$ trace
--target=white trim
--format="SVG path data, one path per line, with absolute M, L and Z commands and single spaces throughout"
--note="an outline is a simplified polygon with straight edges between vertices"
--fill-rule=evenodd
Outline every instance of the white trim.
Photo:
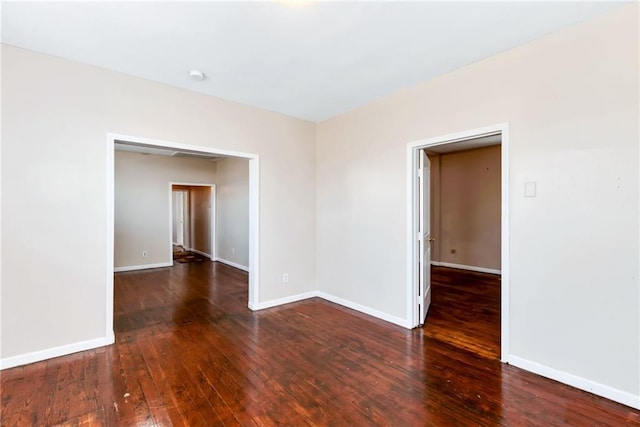
M 259 276 L 260 266 L 259 235 L 260 230 L 259 226 L 260 222 L 259 205 L 260 207 L 260 190 L 259 192 L 260 176 L 259 157 L 257 156 L 249 161 L 249 250 L 248 307 L 253 310 L 252 306 L 255 307 L 259 304 Z
M 162 140 L 134 136 L 114 133 L 109 133 L 108 136 L 114 141 L 121 141 L 136 144 L 141 144 L 164 148 L 170 148 L 179 151 L 194 151 L 204 153 L 217 154 L 223 156 L 237 157 L 249 159 L 254 159 L 258 157 L 257 155 L 249 153 L 220 149 L 196 145 L 192 145 Z
M 208 183 L 204 183 L 180 182 L 173 182 L 173 181 L 169 183 L 172 185 L 188 186 L 205 187 L 209 187 L 214 186 L 217 184 Z
M 319 296 L 316 291 L 311 291 L 305 293 L 294 295 L 262 302 L 255 304 L 250 303 L 249 308 L 252 310 L 256 311 L 292 303 L 312 298 Z
M 196 253 L 205 257 L 211 260 L 213 260 L 211 254 L 205 253 L 207 252 L 196 250 L 198 249 L 190 248 L 185 248 L 186 251 L 188 251 Z
M 231 261 L 221 258 L 217 258 L 213 260 L 230 266 L 247 272 L 250 271 L 248 267 Z
M 114 342 L 113 335 L 93 339 L 33 352 L 15 356 L 0 359 L 0 370 L 37 362 L 78 352 L 92 349 L 109 345 Z
M 409 327 L 405 318 L 394 316 L 389 314 L 348 300 L 320 291 L 312 291 L 308 292 L 263 302 L 249 307 L 253 310 L 261 310 L 296 302 L 316 297 L 334 303 L 343 307 L 357 311 L 378 319 L 406 328 Z
M 504 123 L 501 127 L 501 225 L 501 361 L 505 361 L 509 353 L 510 286 L 509 262 L 510 244 L 510 159 L 509 155 L 510 149 L 510 140 L 509 127 L 508 123 Z
M 419 150 L 429 147 L 457 142 L 500 133 L 501 139 L 501 273 L 501 361 L 505 362 L 509 351 L 509 193 L 510 189 L 509 154 L 509 123 L 504 123 L 471 130 L 407 143 L 407 162 L 406 167 L 407 177 L 406 198 L 407 202 L 406 221 L 406 251 L 407 255 L 406 264 L 407 273 L 406 292 L 406 322 L 409 327 L 416 327 L 419 323 L 417 305 L 418 286 L 417 273 L 417 243 L 415 237 L 417 235 L 416 200 L 417 155 Z
M 452 263 L 432 261 L 431 264 L 433 266 L 438 266 L 452 268 L 465 270 L 484 273 L 494 274 L 501 275 L 501 270 L 475 266 L 464 265 Z
M 165 262 L 159 263 L 140 265 L 116 267 L 112 271 L 114 272 L 121 272 L 141 270 L 150 269 L 156 268 L 169 267 L 173 266 L 173 262 Z
M 114 337 L 113 321 L 114 313 L 114 239 L 115 204 L 114 202 L 115 194 L 115 168 L 114 139 L 107 133 L 106 154 L 106 248 L 106 252 L 105 311 L 105 337 Z
M 321 298 L 347 308 L 352 309 L 379 319 L 407 328 L 411 327 L 405 318 L 394 316 L 389 314 L 351 301 L 320 291 L 315 294 Z
M 508 355 L 507 363 L 525 370 L 594 394 L 640 410 L 640 395 L 636 395 L 593 381 L 562 371 L 522 358 L 512 355 Z
M 416 303 L 417 293 L 415 293 L 415 281 L 419 278 L 417 268 L 415 261 L 418 254 L 416 250 L 415 238 L 418 228 L 418 219 L 415 213 L 415 199 L 417 167 L 414 160 L 416 155 L 414 147 L 410 144 L 407 145 L 407 163 L 406 172 L 407 186 L 406 199 L 408 207 L 406 211 L 406 231 L 407 235 L 406 244 L 406 269 L 407 273 L 406 280 L 406 309 L 407 317 L 406 321 L 409 328 L 415 327 L 419 324 L 418 313 L 415 309 L 414 304 Z

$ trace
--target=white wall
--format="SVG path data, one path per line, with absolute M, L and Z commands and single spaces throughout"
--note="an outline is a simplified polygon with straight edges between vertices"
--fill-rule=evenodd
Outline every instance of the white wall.
M 170 208 L 169 189 L 169 182 L 216 184 L 216 163 L 199 159 L 179 158 L 157 155 L 145 155 L 129 152 L 115 151 L 114 199 L 114 267 L 119 268 L 172 262 L 169 238 L 170 233 L 169 212 Z M 142 251 L 147 251 L 147 257 L 142 257 Z
M 34 352 L 35 356 L 52 354 L 44 351 L 62 345 L 64 351 L 106 341 L 106 300 L 107 278 L 113 267 L 107 265 L 107 132 L 256 154 L 260 156 L 260 241 L 259 302 L 316 290 L 315 247 L 309 240 L 309 230 L 315 229 L 315 125 L 309 122 L 86 65 L 3 45 L 2 50 L 2 246 L 13 248 L 2 253 L 2 361 Z M 290 283 L 282 285 L 281 274 L 287 270 L 290 274 Z
M 244 267 L 249 267 L 249 165 L 248 160 L 232 158 L 227 158 L 217 162 L 218 171 L 217 202 L 217 223 L 216 254 L 219 259 Z
M 640 406 L 639 249 L 639 182 L 638 5 L 631 5 L 453 72 L 319 124 L 317 134 L 318 230 L 318 276 L 319 290 L 394 316 L 406 317 L 406 155 L 409 142 L 506 122 L 510 123 L 510 262 L 511 284 L 509 329 L 511 360 L 539 371 L 561 373 L 575 383 L 580 380 L 604 393 Z M 537 181 L 538 197 L 524 199 L 524 182 Z

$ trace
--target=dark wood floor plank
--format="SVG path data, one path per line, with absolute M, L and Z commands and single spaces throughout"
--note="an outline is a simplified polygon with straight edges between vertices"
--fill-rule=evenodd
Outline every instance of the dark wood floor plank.
M 215 346 L 211 345 L 212 351 L 208 352 L 199 351 L 203 342 L 189 339 L 183 336 L 183 343 L 184 352 L 192 355 L 195 357 L 186 358 L 183 362 L 203 394 L 217 413 L 223 425 L 255 425 L 251 419 L 245 416 L 246 410 L 239 401 L 237 397 L 238 390 L 244 390 L 244 387 L 238 387 L 236 381 L 237 375 L 229 375 L 229 365 L 226 358 L 222 357 L 219 352 L 214 350 Z M 199 328 L 189 336 L 207 337 L 207 333 Z M 225 382 L 224 376 L 228 382 L 232 382 L 232 389 Z M 190 329 L 195 328 L 191 325 Z
M 84 357 L 91 357 L 91 352 L 85 353 L 78 353 L 68 357 L 63 360 L 55 359 L 50 362 L 51 364 L 55 363 L 60 365 L 56 382 L 56 389 L 53 398 L 56 404 L 48 407 L 50 411 L 46 420 L 47 424 L 54 424 L 75 418 L 80 415 L 97 411 L 98 405 L 92 393 L 87 393 L 85 387 L 85 382 Z
M 106 425 L 117 425 L 117 412 L 114 404 L 117 398 L 114 384 L 120 381 L 119 370 L 117 360 L 117 346 L 113 345 L 108 347 L 97 349 L 92 358 L 85 362 L 86 382 L 85 387 L 95 396 L 97 401 L 102 405 L 102 412 Z
M 56 358 L 45 362 L 46 364 L 45 377 L 39 390 L 37 391 L 40 396 L 35 402 L 30 416 L 32 423 L 47 425 L 51 424 L 54 410 L 57 403 L 54 399 L 57 386 L 57 381 L 62 365 L 60 358 Z M 19 426 L 24 424 L 15 424 Z M 74 356 L 73 354 L 70 359 Z
M 146 379 L 143 362 L 140 356 L 139 349 L 135 343 L 122 342 L 117 344 L 120 368 L 123 387 L 120 394 L 115 396 L 115 400 L 118 410 L 118 417 L 122 422 L 126 422 L 131 425 L 156 425 L 155 420 L 149 405 L 150 396 L 144 393 L 142 384 Z
M 184 403 L 180 395 L 175 393 L 170 383 L 171 379 L 170 372 L 165 369 L 161 360 L 162 356 L 157 351 L 152 342 L 145 338 L 139 344 L 140 350 L 149 369 L 150 374 L 158 392 L 161 395 L 170 418 L 173 425 L 190 425 L 190 415 L 185 413 L 185 408 L 180 407 Z M 198 423 L 202 423 L 204 419 L 197 415 L 196 419 Z
M 500 299 L 501 295 L 500 276 L 439 267 L 432 267 L 432 298 L 437 302 L 432 305 L 428 315 L 427 327 L 423 330 L 428 337 L 452 343 L 457 347 L 465 349 L 488 358 L 500 359 Z
M 137 342 L 127 343 L 129 356 L 123 365 L 137 381 L 139 386 L 139 390 L 142 394 L 143 399 L 146 404 L 146 407 L 156 425 L 173 425 L 171 412 L 177 413 L 177 409 L 173 406 L 160 395 L 150 374 L 148 365 L 145 362 L 139 346 Z M 180 417 L 174 414 L 175 419 Z
M 77 416 L 62 422 L 53 426 L 54 427 L 99 427 L 108 426 L 105 419 L 104 413 L 102 409 L 98 409 L 98 410 Z
M 47 362 L 43 361 L 30 365 L 31 373 L 26 378 L 23 376 L 24 368 L 20 367 L 13 370 L 6 371 L 9 375 L 1 374 L 2 384 L 2 409 L 0 415 L 0 420 L 7 420 L 7 423 L 13 417 L 12 424 L 17 425 L 25 423 L 21 418 L 28 419 L 30 413 L 34 412 L 32 405 L 38 403 L 38 398 L 37 393 L 44 384 Z
M 433 302 L 425 327 L 408 330 L 317 298 L 257 312 L 247 310 L 247 273 L 218 263 L 199 262 L 152 270 L 116 274 L 114 318 L 116 345 L 3 371 L 0 381 L 2 426 L 58 425 L 63 426 L 171 425 L 176 426 L 245 426 L 308 425 L 321 426 L 408 425 L 554 426 L 558 425 L 605 426 L 640 425 L 640 412 L 499 362 L 500 348 L 500 276 L 441 268 L 433 268 Z

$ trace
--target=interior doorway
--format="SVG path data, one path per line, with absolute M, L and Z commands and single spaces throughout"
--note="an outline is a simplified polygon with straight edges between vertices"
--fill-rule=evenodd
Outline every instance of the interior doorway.
M 433 152 L 457 151 L 494 145 L 499 141 L 501 150 L 500 157 L 500 272 L 502 276 L 500 287 L 500 360 L 505 361 L 508 354 L 509 282 L 508 238 L 509 234 L 508 223 L 509 167 L 508 146 L 508 124 L 504 124 L 440 137 L 408 144 L 407 159 L 408 181 L 407 190 L 408 207 L 407 214 L 407 250 L 408 255 L 407 267 L 408 271 L 407 300 L 408 324 L 413 327 L 423 324 L 428 314 L 432 296 L 431 277 L 431 261 L 430 251 L 435 238 L 431 233 L 431 177 L 430 172 L 431 164 L 426 150 Z M 457 268 L 462 265 L 452 265 Z
M 259 234 L 259 158 L 257 154 L 246 153 L 195 145 L 191 145 L 173 142 L 119 134 L 107 133 L 106 138 L 106 185 L 107 189 L 106 206 L 106 251 L 107 255 L 106 264 L 106 316 L 105 320 L 106 334 L 113 343 L 114 305 L 114 252 L 115 184 L 114 180 L 115 172 L 115 149 L 116 143 L 142 147 L 151 152 L 155 150 L 165 151 L 169 150 L 178 153 L 201 155 L 206 153 L 224 157 L 243 159 L 248 161 L 248 236 L 248 286 L 247 305 L 252 310 L 257 310 L 259 306 Z M 170 225 L 167 236 L 171 244 L 173 238 Z M 172 255 L 172 245 L 168 245 L 167 250 Z M 170 185 L 167 197 L 172 198 Z
M 431 164 L 430 189 L 430 235 L 431 295 L 430 313 L 423 326 L 423 335 L 490 359 L 500 359 L 500 283 L 501 169 L 501 136 L 497 134 L 466 142 L 446 144 L 424 150 Z M 486 146 L 467 148 L 470 142 L 493 144 Z
M 216 188 L 214 184 L 207 185 L 201 184 L 179 183 L 171 182 L 170 187 L 170 217 L 171 228 L 170 245 L 174 260 L 178 254 L 183 258 L 185 253 L 194 253 L 205 257 L 212 261 L 216 260 Z

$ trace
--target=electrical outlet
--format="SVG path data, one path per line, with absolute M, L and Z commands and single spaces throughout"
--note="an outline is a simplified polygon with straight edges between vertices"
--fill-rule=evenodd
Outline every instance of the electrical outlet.
M 232 248 L 231 250 L 232 254 L 235 254 L 235 248 Z
M 282 282 L 285 284 L 289 282 L 289 277 L 288 273 L 284 273 L 282 276 Z
M 147 251 L 142 251 L 142 255 L 143 257 L 147 257 L 148 254 Z

